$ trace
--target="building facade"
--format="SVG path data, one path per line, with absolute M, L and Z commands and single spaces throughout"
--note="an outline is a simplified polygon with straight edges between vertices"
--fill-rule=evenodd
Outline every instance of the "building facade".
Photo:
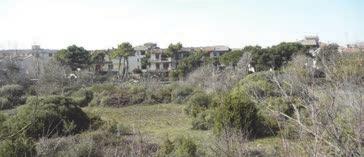
M 167 55 L 167 53 L 166 49 L 156 49 L 151 51 L 151 56 L 149 60 L 150 64 L 150 66 L 148 70 L 150 72 L 165 72 L 175 69 L 173 68 L 172 67 L 172 59 L 171 57 Z
M 42 49 L 39 45 L 33 45 L 31 49 L 21 50 L 0 50 L 0 62 L 3 61 L 11 61 L 17 64 L 22 72 L 26 74 L 32 78 L 37 79 L 39 75 L 42 71 L 46 65 L 53 57 L 57 50 Z

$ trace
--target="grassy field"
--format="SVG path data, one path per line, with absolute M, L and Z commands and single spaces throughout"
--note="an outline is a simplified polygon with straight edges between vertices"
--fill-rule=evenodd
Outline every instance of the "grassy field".
M 143 134 L 147 136 L 153 142 L 159 143 L 168 137 L 171 139 L 173 139 L 178 136 L 188 136 L 192 138 L 201 146 L 206 150 L 215 140 L 215 137 L 211 130 L 206 131 L 198 130 L 191 130 L 191 118 L 186 115 L 183 110 L 185 106 L 184 105 L 170 104 L 159 104 L 157 105 L 136 105 L 125 107 L 120 108 L 100 107 L 90 107 L 84 108 L 85 111 L 93 113 L 100 115 L 103 120 L 112 121 L 122 124 L 128 127 L 139 131 Z M 266 152 L 270 152 L 274 151 L 274 147 L 279 146 L 280 142 L 279 138 L 274 137 L 270 138 L 267 138 L 255 140 L 248 143 L 249 147 L 255 150 L 263 150 Z
M 212 138 L 212 131 L 208 131 L 194 130 L 191 129 L 191 118 L 186 115 L 183 110 L 185 105 L 167 104 L 159 104 L 157 105 L 136 105 L 120 108 L 98 107 L 94 107 L 84 108 L 85 111 L 94 113 L 100 115 L 103 120 L 112 121 L 122 124 L 128 127 L 139 131 L 143 134 L 147 135 L 155 142 L 159 143 L 168 136 L 168 137 L 172 139 L 178 136 L 188 136 L 195 139 L 199 143 L 204 143 Z

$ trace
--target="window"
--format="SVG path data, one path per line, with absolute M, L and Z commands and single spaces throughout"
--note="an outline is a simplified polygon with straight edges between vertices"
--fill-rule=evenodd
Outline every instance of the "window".
M 54 55 L 51 53 L 49 53 L 49 57 L 52 57 Z
M 160 64 L 158 63 L 156 63 L 156 69 L 159 70 L 160 68 Z
M 160 57 L 159 54 L 155 54 L 155 57 L 158 61 Z
M 140 51 L 141 56 L 142 55 L 145 55 L 145 51 Z

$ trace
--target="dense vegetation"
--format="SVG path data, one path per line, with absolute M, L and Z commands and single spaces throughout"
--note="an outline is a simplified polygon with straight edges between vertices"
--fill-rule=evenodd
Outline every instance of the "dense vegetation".
M 234 50 L 212 59 L 200 51 L 191 54 L 180 60 L 170 75 L 175 81 L 164 82 L 157 79 L 146 78 L 139 81 L 127 81 L 130 77 L 127 71 L 128 63 L 124 61 L 125 65 L 118 80 L 109 79 L 98 79 L 100 73 L 90 74 L 87 70 L 92 68 L 92 63 L 102 62 L 106 52 L 92 54 L 81 47 L 72 46 L 60 51 L 40 75 L 38 82 L 25 81 L 27 76 L 18 75 L 19 71 L 14 64 L 2 64 L 2 69 L 0 95 L 0 156 L 178 156 L 182 157 L 189 156 L 361 156 L 363 148 L 363 110 L 364 57 L 363 53 L 342 54 L 338 52 L 337 45 L 322 47 L 318 55 L 308 54 L 308 48 L 296 43 L 282 43 L 273 47 L 263 48 L 256 46 L 248 46 L 240 50 Z M 118 59 L 121 68 L 121 59 L 132 55 L 133 50 L 130 43 L 123 43 L 111 52 L 112 56 Z M 251 146 L 251 142 L 262 140 L 269 140 L 273 138 L 280 142 L 268 143 L 269 149 Z M 183 45 L 179 43 L 169 45 L 168 56 L 177 57 Z M 77 78 L 66 77 L 68 73 L 77 74 Z M 255 67 L 255 72 L 249 71 L 250 66 Z

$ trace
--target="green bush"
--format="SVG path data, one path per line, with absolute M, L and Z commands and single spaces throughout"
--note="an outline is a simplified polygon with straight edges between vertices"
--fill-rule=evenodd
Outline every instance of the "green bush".
M 80 89 L 76 92 L 72 94 L 72 97 L 79 106 L 82 107 L 88 106 L 89 104 L 93 99 L 93 92 L 90 90 L 83 88 Z
M 1 137 L 5 136 L 3 135 L 6 134 L 6 129 L 3 123 L 7 120 L 7 116 L 4 115 L 4 114 L 0 112 L 0 137 Z
M 199 113 L 209 108 L 209 106 L 211 102 L 212 101 L 210 96 L 203 92 L 197 92 L 191 96 L 187 103 L 188 104 L 185 110 L 188 115 L 193 115 L 191 116 L 196 117 L 198 113 Z
M 171 98 L 171 94 L 173 90 L 173 87 L 169 85 L 163 85 L 155 89 L 149 89 L 148 92 L 149 98 L 150 96 L 149 102 L 152 103 L 170 103 L 172 99 Z
M 133 104 L 138 104 L 143 103 L 146 99 L 146 89 L 144 87 L 137 85 L 129 85 L 128 88 L 128 92 L 130 95 L 130 100 L 131 98 L 130 103 Z
M 106 121 L 102 127 L 102 130 L 105 130 L 109 132 L 118 136 L 123 135 L 128 135 L 132 134 L 132 133 L 131 129 L 124 125 L 120 123 L 118 123 L 114 121 L 107 121 L 107 123 Z
M 111 91 L 109 92 L 117 90 L 117 88 L 118 86 L 114 84 L 96 84 L 91 87 L 91 91 L 93 91 L 95 93 L 100 93 L 104 91 Z
M 177 137 L 173 142 L 168 139 L 164 141 L 164 142 L 161 146 L 158 152 L 158 156 L 161 157 L 194 157 L 199 156 L 200 152 L 198 152 L 198 148 L 194 141 L 190 138 L 182 137 Z
M 214 117 L 215 113 L 214 110 L 205 110 L 197 115 L 197 117 L 193 118 L 192 123 L 192 129 L 201 130 L 207 130 L 212 128 L 214 124 Z
M 87 129 L 90 125 L 90 121 L 88 117 L 78 106 L 73 99 L 65 97 L 59 96 L 51 96 L 47 97 L 31 97 L 24 106 L 21 106 L 18 110 L 17 114 L 8 119 L 5 123 L 7 127 L 14 131 L 20 130 L 26 128 L 24 134 L 28 137 L 38 138 L 41 137 L 50 137 L 54 135 L 59 135 L 59 136 L 72 134 L 79 133 Z
M 25 103 L 25 91 L 24 87 L 19 85 L 14 84 L 12 85 L 6 85 L 0 88 L 0 109 L 8 109 Z
M 12 139 L 8 139 L 0 141 L 0 157 L 20 157 L 25 156 L 23 157 L 30 156 L 36 156 L 36 153 L 35 146 L 32 140 L 25 138 L 18 137 L 20 138 Z
M 94 96 L 90 104 L 92 106 L 107 106 L 120 107 L 128 105 L 138 104 L 143 103 L 147 101 L 147 92 L 145 88 L 143 86 L 139 85 L 132 84 L 128 84 L 121 86 L 112 85 L 108 84 L 105 84 L 101 85 L 96 85 L 91 88 L 94 92 Z
M 253 96 L 256 98 L 265 98 L 269 96 L 273 96 L 278 94 L 275 93 L 275 88 L 268 78 L 269 72 L 258 72 L 260 73 L 256 73 L 249 75 L 239 82 L 238 87 L 244 89 L 249 96 Z
M 1 97 L 0 98 L 0 109 L 9 109 L 13 107 L 11 103 L 7 98 Z
M 241 130 L 245 132 L 249 132 L 256 133 L 258 130 L 257 126 L 259 117 L 257 113 L 258 111 L 256 107 L 254 102 L 251 101 L 249 97 L 245 92 L 246 91 L 236 88 L 229 94 L 224 98 L 224 102 L 217 109 L 217 113 L 215 121 L 215 130 L 217 133 L 221 132 L 225 128 L 233 128 Z
M 172 99 L 174 102 L 179 104 L 184 102 L 184 101 L 188 99 L 188 97 L 192 94 L 194 90 L 193 87 L 189 86 L 174 86 L 174 89 L 172 93 Z

